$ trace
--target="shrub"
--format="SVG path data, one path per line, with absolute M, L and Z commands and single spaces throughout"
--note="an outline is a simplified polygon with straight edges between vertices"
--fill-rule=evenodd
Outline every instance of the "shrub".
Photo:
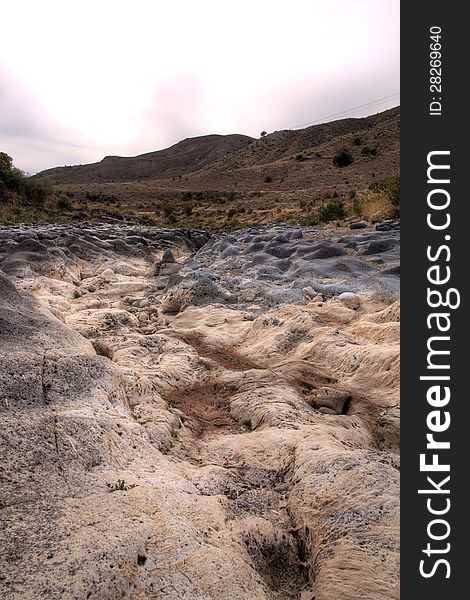
M 373 183 L 369 187 L 372 191 L 384 193 L 389 199 L 392 205 L 398 207 L 400 204 L 400 175 L 395 175 Z
M 186 216 L 190 216 L 192 214 L 193 210 L 193 205 L 191 204 L 186 204 L 183 209 L 184 213 Z
M 356 146 L 360 146 L 362 143 L 362 139 L 358 136 L 353 139 L 353 142 Z
M 237 213 L 237 210 L 234 208 L 230 208 L 227 214 L 228 219 L 229 218 L 233 218 Z
M 321 206 L 318 211 L 318 217 L 320 222 L 328 222 L 337 219 L 341 219 L 346 217 L 347 213 L 343 202 L 339 200 L 335 200 Z
M 66 211 L 71 209 L 72 205 L 71 201 L 69 197 L 63 194 L 61 194 L 57 199 L 55 204 L 58 211 Z
M 354 160 L 352 155 L 347 149 L 343 149 L 338 151 L 333 158 L 333 164 L 340 168 L 349 166 Z
M 232 230 L 239 229 L 241 226 L 240 222 L 236 219 L 232 219 L 232 220 L 227 219 L 224 224 L 224 228 L 230 230 Z
M 168 218 L 174 213 L 175 209 L 174 205 L 167 201 L 163 203 L 163 206 L 162 206 L 165 217 Z
M 361 151 L 361 154 L 366 156 L 370 156 L 372 157 L 377 156 L 378 152 L 376 148 L 371 148 L 368 146 L 364 146 Z
M 23 184 L 24 188 L 24 193 L 27 199 L 32 206 L 37 207 L 43 207 L 47 199 L 52 193 L 52 186 L 46 181 L 36 180 L 29 178 L 24 178 Z
M 352 206 L 352 211 L 358 216 L 360 216 L 368 220 L 374 219 L 377 215 L 386 216 L 390 216 L 391 204 L 389 197 L 383 191 L 373 191 L 370 189 L 366 189 L 361 192 L 353 199 Z
M 352 201 L 352 209 L 355 215 L 360 216 L 362 215 L 362 213 L 364 202 L 363 198 L 355 196 Z
M 305 226 L 314 226 L 319 225 L 320 221 L 318 213 L 313 212 L 315 213 L 310 213 L 303 221 Z
M 271 183 L 273 180 L 271 176 L 269 175 L 268 175 L 264 178 L 264 182 L 267 183 Z
M 25 208 L 18 206 L 4 206 L 0 205 L 0 222 L 5 223 L 31 223 L 38 219 L 38 215 L 35 209 L 31 209 Z

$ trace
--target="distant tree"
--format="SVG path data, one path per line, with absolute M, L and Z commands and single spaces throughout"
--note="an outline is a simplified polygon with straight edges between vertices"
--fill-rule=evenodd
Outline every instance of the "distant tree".
M 0 194 L 15 187 L 14 182 L 15 176 L 12 158 L 7 154 L 3 152 L 0 152 Z
M 4 173 L 8 173 L 12 170 L 13 166 L 13 161 L 11 157 L 7 154 L 3 152 L 0 152 L 0 175 L 1 177 Z
M 267 133 L 266 131 L 262 131 L 260 134 L 260 137 L 264 137 L 268 134 Z
M 43 205 L 46 199 L 51 193 L 51 188 L 47 181 L 33 179 L 28 177 L 19 169 L 14 166 L 12 158 L 4 152 L 0 152 L 0 199 L 5 200 L 14 198 L 18 201 L 25 205 L 31 205 L 35 207 L 39 207 Z

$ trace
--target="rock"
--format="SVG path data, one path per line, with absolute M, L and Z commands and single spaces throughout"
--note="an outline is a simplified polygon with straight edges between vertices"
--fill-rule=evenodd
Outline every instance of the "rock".
M 347 254 L 345 250 L 337 245 L 332 243 L 328 241 L 322 241 L 317 244 L 315 248 L 312 248 L 313 252 L 310 254 L 304 256 L 303 259 L 309 261 L 321 259 L 327 259 L 329 258 L 343 256 Z
M 109 282 L 116 281 L 117 278 L 115 273 L 112 269 L 108 268 L 107 268 L 100 274 L 101 278 Z
M 375 240 L 398 239 L 399 232 L 304 229 L 266 224 L 238 231 L 229 236 L 141 226 L 75 223 L 70 225 L 0 226 L 0 456 L 0 531 L 0 571 L 12 600 L 34 600 L 44 597 L 82 600 L 86 597 L 110 600 L 115 596 L 258 600 L 276 596 L 298 598 L 399 598 L 399 485 L 398 458 L 399 278 L 383 271 L 397 269 L 399 257 L 397 244 L 380 254 L 380 268 L 358 253 Z M 344 292 L 380 300 L 365 303 L 357 314 L 348 311 L 337 297 Z M 180 262 L 163 261 L 157 266 L 179 271 L 162 277 L 148 277 L 156 258 L 170 248 Z M 289 256 L 280 257 L 251 248 L 257 243 L 262 248 L 288 248 Z M 315 573 L 314 588 L 299 571 L 299 543 L 306 572 Z M 341 417 L 348 412 L 348 388 L 354 386 L 354 417 Z M 111 284 L 98 274 L 109 268 L 116 278 Z M 380 440 L 380 452 L 374 451 L 374 441 Z M 325 297 L 322 306 L 310 300 Z M 42 246 L 27 241 L 39 237 Z
M 394 275 L 400 276 L 400 264 L 397 265 L 394 265 L 387 268 L 382 271 L 383 274 Z
M 221 253 L 221 258 L 225 259 L 233 256 L 237 256 L 240 254 L 240 250 L 235 246 L 231 244 L 229 244 Z
M 161 260 L 161 264 L 176 263 L 176 260 L 171 249 L 167 248 L 164 252 Z
M 354 230 L 367 228 L 369 224 L 366 221 L 362 220 L 361 221 L 357 221 L 350 224 L 350 229 Z
M 377 224 L 376 225 L 376 230 L 385 232 L 395 230 L 399 230 L 400 228 L 400 222 L 396 220 L 392 219 L 386 219 Z
M 302 291 L 308 299 L 313 300 L 317 298 L 318 296 L 317 292 L 310 286 L 302 288 Z
M 159 276 L 167 276 L 172 275 L 178 273 L 181 269 L 182 267 L 183 266 L 177 263 L 163 263 L 160 265 L 159 272 Z
M 357 310 L 360 307 L 361 303 L 360 297 L 356 294 L 351 292 L 345 292 L 338 295 L 338 300 L 345 306 L 353 310 Z
M 333 415 L 337 415 L 338 414 L 337 411 L 334 410 L 330 408 L 322 406 L 323 407 L 318 408 L 318 412 L 325 414 Z
M 399 241 L 397 238 L 389 237 L 384 239 L 378 239 L 370 241 L 366 246 L 364 246 L 360 253 L 363 255 L 369 255 L 383 253 L 393 249 L 399 246 Z
M 265 248 L 265 252 L 273 256 L 281 259 L 290 257 L 295 251 L 295 248 L 288 245 L 282 245 L 274 244 L 272 245 L 267 245 Z
M 327 410 L 332 412 L 329 414 L 344 414 L 348 410 L 351 397 L 349 393 L 329 387 L 323 387 L 317 391 L 315 399 L 315 407 L 323 412 Z

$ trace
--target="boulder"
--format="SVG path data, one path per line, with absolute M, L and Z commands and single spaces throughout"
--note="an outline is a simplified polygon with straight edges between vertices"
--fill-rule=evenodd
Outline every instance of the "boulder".
M 171 249 L 167 248 L 164 252 L 161 261 L 162 264 L 166 263 L 176 263 L 176 260 L 173 254 Z
M 352 230 L 363 229 L 367 227 L 368 225 L 368 223 L 366 221 L 362 220 L 361 221 L 357 221 L 350 224 L 350 229 Z
M 360 298 L 357 294 L 350 292 L 345 292 L 338 295 L 338 300 L 341 301 L 344 306 L 353 310 L 357 310 L 361 304 Z

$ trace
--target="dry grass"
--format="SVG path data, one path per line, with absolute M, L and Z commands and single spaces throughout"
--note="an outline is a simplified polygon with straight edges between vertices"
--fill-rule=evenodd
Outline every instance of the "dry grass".
M 355 214 L 367 220 L 375 220 L 380 218 L 384 218 L 396 216 L 397 208 L 393 206 L 388 196 L 384 193 L 380 192 L 376 192 L 369 190 L 365 190 L 352 200 L 352 209 Z

